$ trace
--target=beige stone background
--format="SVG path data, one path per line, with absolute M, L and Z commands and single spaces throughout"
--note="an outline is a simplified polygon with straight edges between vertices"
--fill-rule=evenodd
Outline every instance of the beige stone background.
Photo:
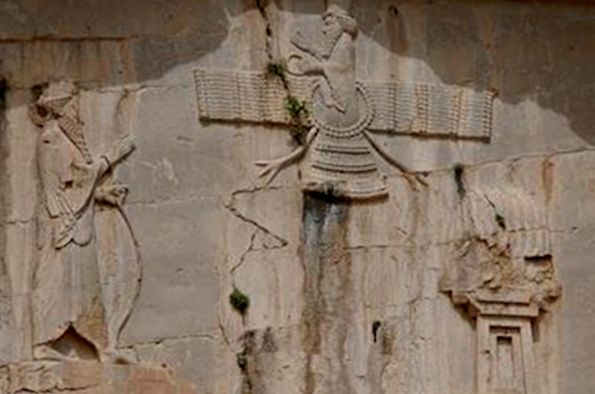
M 0 184 L 0 365 L 15 368 L 32 360 L 30 299 L 33 273 L 38 259 L 36 216 L 40 206 L 35 147 L 38 132 L 26 114 L 33 86 L 53 80 L 72 79 L 81 87 L 82 113 L 90 146 L 98 152 L 107 145 L 119 124 L 116 115 L 119 98 L 126 93 L 135 102 L 124 126 L 134 135 L 138 147 L 117 170 L 116 177 L 131 188 L 125 207 L 141 247 L 143 274 L 140 294 L 117 346 L 140 365 L 167 371 L 167 376 L 193 383 L 195 393 L 475 393 L 475 326 L 440 292 L 439 282 L 450 251 L 444 235 L 456 196 L 452 167 L 463 162 L 468 184 L 522 187 L 546 209 L 556 273 L 562 285 L 562 295 L 539 322 L 535 345 L 540 393 L 587 394 L 595 392 L 595 262 L 595 156 L 593 152 L 595 115 L 595 5 L 585 2 L 551 1 L 436 1 L 396 0 L 355 1 L 351 10 L 361 30 L 356 42 L 358 74 L 361 78 L 433 83 L 496 90 L 491 141 L 481 142 L 380 135 L 387 149 L 413 169 L 427 172 L 428 188 L 414 192 L 395 169 L 386 166 L 391 193 L 387 201 L 354 204 L 345 220 L 346 241 L 342 247 L 351 257 L 341 284 L 320 289 L 327 302 L 336 302 L 337 324 L 329 335 L 341 343 L 341 354 L 327 354 L 329 368 L 341 368 L 339 375 L 317 367 L 303 344 L 306 294 L 304 257 L 315 232 L 316 212 L 305 212 L 296 165 L 285 170 L 266 188 L 252 162 L 282 155 L 294 147 L 290 134 L 281 128 L 243 124 L 203 124 L 198 121 L 193 71 L 197 67 L 219 67 L 243 70 L 264 70 L 270 57 L 286 57 L 294 24 L 316 23 L 326 8 L 325 1 L 141 0 L 1 0 L 0 5 L 0 76 L 8 82 L 2 105 Z M 250 296 L 251 307 L 243 320 L 227 303 L 234 285 Z M 328 382 L 312 391 L 307 378 L 313 373 L 341 376 L 342 383 Z M 239 369 L 235 355 L 249 347 L 249 372 Z M 382 323 L 382 341 L 374 341 L 371 326 L 377 321 Z M 92 392 L 84 383 L 52 391 Z M 151 388 L 141 392 L 169 393 L 168 388 Z

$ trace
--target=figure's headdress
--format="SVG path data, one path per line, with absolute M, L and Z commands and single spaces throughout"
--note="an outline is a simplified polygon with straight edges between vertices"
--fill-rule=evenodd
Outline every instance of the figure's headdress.
M 76 87 L 72 81 L 60 81 L 58 82 L 51 82 L 44 90 L 42 94 L 37 101 L 37 104 L 49 110 L 59 112 L 61 108 L 71 100 L 76 93 Z
M 39 98 L 37 104 L 53 114 L 56 117 L 61 128 L 65 134 L 81 153 L 87 163 L 92 163 L 93 160 L 91 155 L 83 133 L 83 124 L 79 117 L 79 110 L 78 101 L 74 99 L 77 92 L 75 84 L 71 81 L 60 81 L 50 83 Z
M 346 32 L 354 37 L 357 35 L 358 31 L 357 21 L 349 14 L 343 6 L 336 4 L 330 4 L 327 9 L 325 15 L 331 15 L 337 18 L 343 29 Z

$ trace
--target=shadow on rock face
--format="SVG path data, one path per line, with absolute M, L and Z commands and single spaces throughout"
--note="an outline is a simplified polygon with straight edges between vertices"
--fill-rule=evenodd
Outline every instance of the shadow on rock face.
M 529 100 L 566 117 L 575 133 L 587 143 L 595 143 L 595 135 L 590 126 L 595 121 L 594 100 L 595 86 L 592 82 L 595 60 L 595 5 L 581 2 L 486 2 L 433 0 L 423 2 L 380 0 L 373 8 L 364 0 L 351 1 L 350 11 L 357 20 L 361 33 L 399 57 L 421 59 L 445 84 L 471 87 L 479 90 L 495 89 L 503 102 L 513 104 Z M 229 35 L 233 18 L 249 12 L 264 19 L 273 8 L 307 17 L 318 17 L 326 9 L 328 1 L 317 0 L 295 2 L 264 0 L 223 1 L 97 0 L 86 2 L 84 7 L 75 1 L 58 7 L 42 0 L 26 0 L 0 8 L 0 71 L 9 77 L 9 85 L 27 88 L 51 79 L 69 78 L 101 86 L 119 85 L 156 79 L 178 65 L 196 61 L 218 48 Z
M 84 6 L 78 2 L 63 3 L 60 7 L 41 0 L 28 0 L 9 6 L 0 7 L 0 58 L 5 59 L 0 65 L 0 72 L 8 76 L 12 86 L 27 88 L 53 79 L 68 78 L 94 86 L 103 87 L 145 81 L 159 78 L 173 67 L 198 59 L 217 48 L 228 35 L 230 18 L 248 10 L 238 2 L 177 0 L 173 1 L 145 0 L 120 1 L 114 0 L 96 0 L 85 2 Z
M 514 2 L 430 1 L 424 2 L 384 1 L 379 7 L 366 7 L 358 0 L 355 14 L 364 34 L 399 56 L 415 58 L 423 61 L 446 84 L 472 87 L 478 89 L 494 89 L 504 103 L 515 104 L 527 100 L 535 101 L 541 108 L 551 110 L 566 117 L 574 133 L 588 144 L 595 143 L 595 133 L 590 126 L 595 122 L 594 101 L 595 85 L 591 82 L 595 67 L 595 41 L 589 38 L 595 34 L 595 5 L 578 2 Z

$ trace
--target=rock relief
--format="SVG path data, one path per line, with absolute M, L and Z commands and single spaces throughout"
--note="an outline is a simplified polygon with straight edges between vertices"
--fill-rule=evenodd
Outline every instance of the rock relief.
M 30 107 L 30 118 L 38 128 L 37 157 L 41 199 L 38 222 L 38 263 L 34 270 L 31 300 L 32 307 L 33 345 L 32 359 L 16 361 L 0 366 L 0 392 L 5 394 L 75 392 L 111 394 L 130 393 L 167 393 L 188 394 L 197 392 L 193 384 L 177 378 L 166 366 L 145 365 L 140 363 L 134 351 L 118 347 L 119 334 L 125 325 L 135 304 L 141 284 L 141 266 L 139 246 L 124 209 L 128 188 L 117 180 L 115 170 L 136 147 L 128 130 L 117 130 L 112 134 L 120 135 L 103 154 L 97 155 L 84 134 L 90 130 L 81 118 L 81 93 L 71 80 L 48 83 L 39 93 Z M 117 111 L 123 110 L 120 106 L 129 97 L 125 91 L 119 102 Z
M 103 154 L 97 157 L 93 155 L 85 137 L 85 124 L 80 120 L 79 107 L 80 97 L 74 84 L 69 81 L 51 82 L 30 109 L 31 118 L 39 128 L 37 152 L 43 206 L 40 210 L 39 260 L 34 275 L 32 300 L 35 354 L 39 358 L 76 358 L 89 359 L 106 357 L 115 350 L 118 333 L 129 313 L 137 293 L 140 277 L 140 261 L 128 261 L 128 275 L 122 278 L 131 291 L 123 293 L 117 303 L 106 304 L 105 282 L 100 271 L 100 258 L 117 252 L 101 250 L 107 247 L 113 249 L 136 243 L 122 208 L 128 191 L 127 187 L 114 179 L 112 170 L 134 149 L 133 137 L 125 135 Z M 98 220 L 107 212 L 111 212 L 115 224 L 110 232 L 123 233 L 124 240 L 106 244 Z M 118 231 L 117 226 L 124 227 L 126 231 Z
M 467 191 L 461 200 L 460 208 L 457 212 L 463 231 L 462 236 L 454 242 L 441 285 L 441 290 L 450 295 L 451 301 L 474 321 L 476 336 L 476 369 L 477 393 L 482 394 L 501 392 L 525 394 L 536 394 L 540 392 L 537 376 L 537 366 L 534 331 L 539 327 L 539 317 L 550 310 L 551 306 L 561 293 L 561 286 L 556 276 L 545 209 L 534 198 L 521 188 L 508 186 L 501 188 L 483 187 Z
M 257 162 L 263 168 L 260 174 L 269 182 L 285 167 L 299 160 L 305 160 L 302 181 L 303 189 L 349 199 L 365 199 L 386 196 L 388 192 L 385 179 L 377 164 L 378 155 L 401 171 L 410 181 L 425 184 L 423 179 L 393 157 L 374 139 L 373 132 L 383 132 L 431 137 L 478 140 L 489 140 L 491 131 L 491 119 L 493 92 L 417 83 L 359 80 L 356 76 L 355 40 L 358 34 L 357 21 L 342 8 L 333 4 L 322 17 L 323 39 L 319 42 L 297 31 L 291 39 L 294 51 L 285 62 L 271 67 L 273 72 L 239 71 L 202 68 L 195 70 L 199 117 L 204 121 L 232 121 L 289 125 L 299 123 L 305 136 L 301 145 L 285 157 Z

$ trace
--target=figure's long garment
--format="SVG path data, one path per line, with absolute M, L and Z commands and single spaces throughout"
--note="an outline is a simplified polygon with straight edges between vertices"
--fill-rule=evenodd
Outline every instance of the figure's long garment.
M 343 127 L 329 124 L 324 118 L 324 110 L 313 112 L 312 121 L 318 132 L 308 151 L 306 162 L 306 167 L 303 173 L 303 186 L 305 190 L 317 192 L 350 199 L 365 199 L 384 196 L 388 194 L 385 177 L 377 167 L 377 158 L 370 143 L 365 137 L 364 132 L 369 126 L 373 119 L 373 110 L 365 93 L 362 86 L 357 85 L 359 95 L 361 112 L 358 120 L 351 125 Z M 322 109 L 325 105 L 319 96 L 313 99 L 313 103 L 318 103 Z
M 48 216 L 43 228 L 40 260 L 35 272 L 32 301 L 33 305 L 34 341 L 36 345 L 47 343 L 59 339 L 70 326 L 99 350 L 104 349 L 106 344 L 105 314 L 102 297 L 102 292 L 96 248 L 94 226 L 94 193 L 99 169 L 98 165 L 78 166 L 74 180 L 67 191 L 59 187 L 56 173 L 49 164 L 48 157 L 42 149 L 42 169 L 41 176 Z
M 352 132 L 337 133 L 321 127 L 310 148 L 310 158 L 307 163 L 308 167 L 304 173 L 304 189 L 351 199 L 360 199 L 385 196 L 387 192 L 384 174 L 379 171 L 374 153 L 371 146 L 360 129 Z
M 71 325 L 76 332 L 95 345 L 96 349 L 103 349 L 106 343 L 105 320 L 105 314 L 102 299 L 100 280 L 94 240 L 82 246 L 72 242 L 59 249 L 55 248 L 48 236 L 42 250 L 38 267 L 35 276 L 35 285 L 33 297 L 34 317 L 34 341 L 36 345 L 50 342 L 59 339 Z

